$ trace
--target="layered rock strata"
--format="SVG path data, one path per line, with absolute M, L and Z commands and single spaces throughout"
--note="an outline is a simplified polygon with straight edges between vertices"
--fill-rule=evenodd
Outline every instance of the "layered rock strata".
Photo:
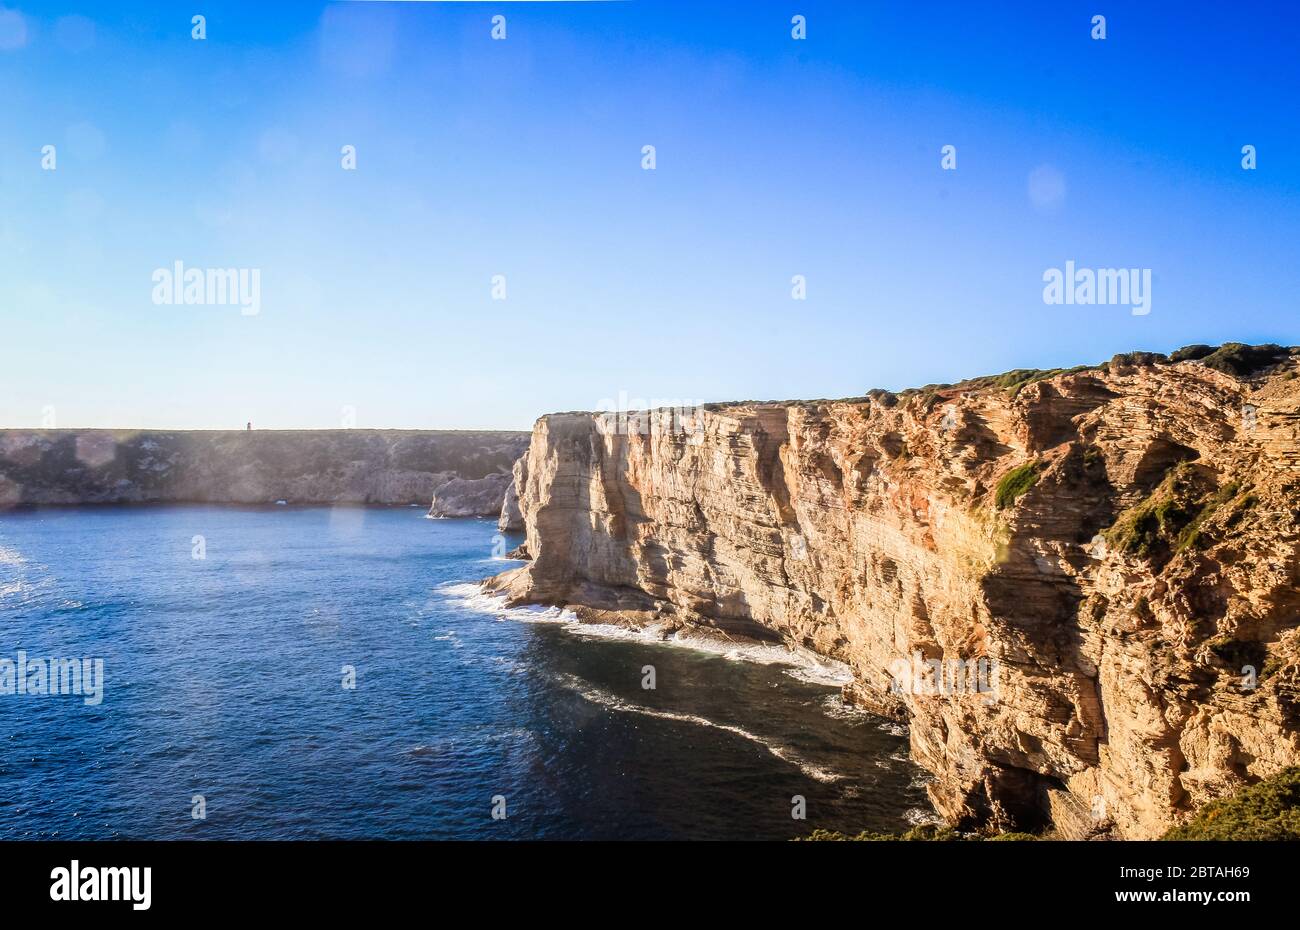
M 1135 354 L 1096 368 L 833 401 L 712 405 L 685 429 L 673 412 L 655 413 L 632 435 L 601 413 L 560 413 L 537 420 L 521 478 L 519 503 L 531 562 L 488 583 L 517 602 L 549 603 L 774 637 L 849 663 L 856 676 L 849 695 L 874 710 L 909 720 L 912 757 L 935 776 L 928 789 L 938 812 L 955 826 L 995 829 L 1053 826 L 1063 836 L 1155 837 L 1205 802 L 1300 761 L 1300 385 L 1295 354 L 1284 351 L 1272 366 L 1244 377 L 1193 361 Z

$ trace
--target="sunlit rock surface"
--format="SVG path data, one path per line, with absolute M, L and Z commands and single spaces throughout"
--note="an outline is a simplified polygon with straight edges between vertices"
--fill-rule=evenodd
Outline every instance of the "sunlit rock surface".
M 651 417 L 647 433 L 626 435 L 600 414 L 555 414 L 536 422 L 521 485 L 520 503 L 531 562 L 491 582 L 517 601 L 558 603 L 773 635 L 851 664 L 856 680 L 845 692 L 875 710 L 910 720 L 912 756 L 936 776 L 929 789 L 937 810 L 952 824 L 1006 829 L 1052 822 L 1063 836 L 1155 837 L 1203 803 L 1300 760 L 1297 659 L 1300 649 L 1300 388 L 1295 357 L 1288 356 L 1247 378 L 1188 361 L 1128 359 L 1006 387 L 988 381 L 842 401 L 710 405 L 699 429 L 681 430 L 669 412 Z M 945 694 L 898 685 L 899 662 L 990 660 L 996 687 Z M 999 482 L 1026 464 L 1029 487 L 997 507 Z M 1176 476 L 1187 497 L 1165 506 L 1162 495 Z

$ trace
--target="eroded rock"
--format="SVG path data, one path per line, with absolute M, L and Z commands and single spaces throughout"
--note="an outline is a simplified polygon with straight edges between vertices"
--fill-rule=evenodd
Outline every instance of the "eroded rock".
M 836 402 L 712 405 L 702 415 L 702 430 L 682 434 L 668 413 L 650 416 L 648 431 L 625 436 L 594 414 L 556 414 L 537 422 L 519 489 L 530 564 L 493 579 L 513 600 L 605 608 L 612 598 L 726 628 L 756 629 L 851 664 L 857 680 L 845 692 L 867 705 L 909 718 L 913 757 L 936 776 L 928 788 L 937 810 L 952 824 L 1010 829 L 1052 821 L 1064 836 L 1155 837 L 1203 803 L 1300 760 L 1300 425 L 1300 384 L 1293 356 L 1251 379 L 1189 361 L 1152 356 L 1000 386 L 986 383 Z M 898 662 L 993 662 L 997 670 L 994 692 L 935 693 L 897 686 Z M 1150 500 L 1171 468 L 1196 468 L 1177 507 Z M 1156 521 L 1130 520 L 1132 534 L 1110 532 L 1120 516 L 1145 505 Z M 1030 463 L 1004 497 L 997 507 L 999 483 Z M 1140 556 L 1132 536 L 1151 543 Z

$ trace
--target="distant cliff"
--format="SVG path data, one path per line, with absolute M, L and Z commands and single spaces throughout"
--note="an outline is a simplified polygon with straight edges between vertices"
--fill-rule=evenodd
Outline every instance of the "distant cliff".
M 452 481 L 496 476 L 501 493 L 496 500 L 482 503 L 482 515 L 498 516 L 511 468 L 529 444 L 527 432 L 373 430 L 227 431 L 9 430 L 0 430 L 0 507 L 30 505 L 105 504 L 180 502 L 265 504 L 283 500 L 290 503 L 429 504 L 438 490 Z
M 1063 836 L 1156 837 L 1205 803 L 1300 761 L 1300 356 L 1285 347 L 1191 347 L 1169 357 L 1140 352 L 1071 371 L 1027 371 L 850 400 L 712 405 L 684 421 L 669 411 L 649 416 L 645 431 L 600 413 L 555 414 L 536 422 L 519 500 L 532 562 L 492 581 L 516 601 L 569 604 L 588 617 L 609 610 L 662 625 L 701 624 L 776 638 L 849 662 L 857 679 L 849 695 L 880 712 L 909 720 L 912 757 L 935 776 L 928 789 L 938 811 L 952 824 L 1008 829 L 1052 823 Z

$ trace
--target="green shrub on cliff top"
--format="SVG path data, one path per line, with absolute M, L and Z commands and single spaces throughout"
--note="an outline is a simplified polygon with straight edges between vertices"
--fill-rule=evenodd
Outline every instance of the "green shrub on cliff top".
M 1168 831 L 1163 838 L 1169 840 L 1300 840 L 1300 767 L 1293 767 L 1243 790 L 1233 797 L 1212 802 L 1204 807 L 1188 822 Z
M 1216 351 L 1214 347 L 1204 344 L 1193 344 L 1183 347 L 1170 354 L 1170 361 L 1175 363 L 1183 361 L 1194 361 L 1202 359 Z
M 1029 490 L 1038 480 L 1041 468 L 1041 463 L 1034 461 L 1017 467 L 1008 472 L 998 483 L 995 494 L 995 505 L 998 510 L 1002 510 L 1014 503 L 1016 499 Z
M 1230 375 L 1241 378 L 1249 377 L 1285 359 L 1290 353 L 1289 349 L 1276 344 L 1266 344 L 1253 346 L 1240 343 L 1225 343 L 1213 352 L 1200 359 L 1201 364 Z
M 1097 365 L 1080 365 L 1069 368 L 1039 369 L 1015 369 L 996 375 L 990 375 L 967 379 L 954 386 L 963 390 L 976 390 L 994 388 L 1006 391 L 1013 397 L 1018 396 L 1022 389 L 1032 384 L 1064 374 L 1073 374 L 1098 369 Z
M 1133 351 L 1114 355 L 1106 367 L 1112 371 L 1122 371 L 1126 369 L 1151 366 L 1169 361 L 1168 357 L 1161 353 L 1145 351 Z
M 1203 344 L 1195 344 L 1183 347 L 1170 355 L 1170 362 L 1197 361 L 1206 366 L 1236 377 L 1249 377 L 1264 369 L 1283 361 L 1295 353 L 1295 349 L 1275 344 L 1250 345 L 1231 342 L 1216 347 Z

